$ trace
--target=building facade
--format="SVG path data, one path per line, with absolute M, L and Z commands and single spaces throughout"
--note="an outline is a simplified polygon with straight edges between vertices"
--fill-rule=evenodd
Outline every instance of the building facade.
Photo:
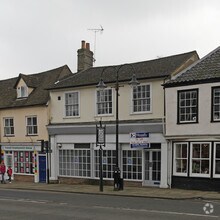
M 220 64 L 220 48 L 218 48 L 182 72 L 164 85 L 165 89 L 166 109 L 166 138 L 169 143 L 168 150 L 169 162 L 169 171 L 171 175 L 170 182 L 171 186 L 180 188 L 189 189 L 216 190 L 220 190 Z
M 102 155 L 103 173 L 104 180 L 109 181 L 113 181 L 113 173 L 116 162 L 118 162 L 120 170 L 120 174 L 126 184 L 131 184 L 164 187 L 168 187 L 167 181 L 168 177 L 167 172 L 167 143 L 164 137 L 164 91 L 161 85 L 171 76 L 176 74 L 197 60 L 198 56 L 196 52 L 188 52 L 190 53 L 181 54 L 154 60 L 117 66 L 99 67 L 89 67 L 74 74 L 70 77 L 60 81 L 50 88 L 51 111 L 50 112 L 50 123 L 47 128 L 49 133 L 52 150 L 51 159 L 51 180 L 58 180 L 62 182 L 92 182 L 99 179 L 99 147 L 96 143 L 96 125 L 102 122 L 106 127 L 106 140 Z M 118 135 L 119 139 L 118 154 L 118 161 L 116 161 L 116 126 L 115 122 L 116 118 L 116 82 L 119 82 L 119 94 L 118 98 L 119 108 L 119 126 Z M 136 137 L 143 133 L 147 134 L 147 146 L 131 147 L 131 136 Z M 136 87 L 132 89 L 128 84 L 134 72 L 140 84 Z M 108 87 L 101 91 L 97 87 L 97 86 L 101 78 Z M 82 45 L 82 49 L 86 52 Z
M 46 89 L 46 87 L 53 84 L 61 77 L 63 77 L 72 73 L 67 66 L 64 66 L 53 70 L 35 74 L 26 75 L 21 73 L 18 77 L 0 81 L 0 91 L 2 95 L 0 97 L 0 117 L 1 145 L 0 143 L 1 151 L 1 162 L 5 163 L 6 167 L 12 167 L 13 173 L 13 178 L 17 180 L 39 182 L 46 182 L 46 161 L 47 159 L 45 153 L 41 151 L 41 145 L 39 140 L 49 141 L 46 125 L 49 123 L 49 110 L 50 106 L 49 101 L 49 93 Z

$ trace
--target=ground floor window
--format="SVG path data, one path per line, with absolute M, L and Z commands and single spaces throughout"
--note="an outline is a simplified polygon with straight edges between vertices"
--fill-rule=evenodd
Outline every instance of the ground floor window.
M 26 151 L 14 151 L 14 173 L 27 174 L 33 174 L 34 172 L 34 152 Z
M 214 152 L 214 176 L 220 177 L 220 143 L 215 143 Z
M 103 150 L 102 160 L 103 170 L 103 178 L 113 178 L 113 173 L 116 162 L 116 151 L 114 150 Z M 99 150 L 95 150 L 95 177 L 99 177 Z
M 209 176 L 210 174 L 210 159 L 211 151 L 210 143 L 192 143 L 191 146 L 191 172 L 192 176 L 194 175 L 205 176 Z
M 179 143 L 174 143 L 173 160 L 173 175 L 177 176 L 200 177 L 220 177 L 220 143 L 204 142 L 177 142 Z
M 140 150 L 123 150 L 122 156 L 123 166 L 123 177 L 124 179 L 137 180 L 142 180 L 142 151 Z
M 173 171 L 175 175 L 176 174 L 180 175 L 185 176 L 187 175 L 188 163 L 188 143 L 175 143 L 174 148 L 174 167 Z
M 78 146 L 72 145 L 72 150 L 70 146 L 65 146 L 70 149 L 63 148 L 59 149 L 59 176 L 81 177 L 100 178 L 100 150 L 97 148 L 93 149 L 91 148 L 85 149 L 84 146 Z M 119 162 L 121 173 L 121 177 L 125 180 L 134 180 L 139 181 L 143 180 L 145 170 L 144 161 L 144 154 L 147 150 L 139 149 L 130 149 L 126 145 L 119 154 Z M 112 147 L 107 147 L 102 150 L 102 162 L 103 178 L 112 180 L 114 177 L 114 169 L 116 165 L 116 150 Z M 152 174 L 152 179 L 160 181 L 161 159 L 160 155 L 160 151 L 154 151 L 155 154 L 152 154 L 151 170 L 147 171 Z
M 63 149 L 65 150 L 59 150 L 59 175 L 69 176 L 82 177 L 90 177 L 91 175 L 91 153 L 90 149 L 79 149 L 67 150 Z

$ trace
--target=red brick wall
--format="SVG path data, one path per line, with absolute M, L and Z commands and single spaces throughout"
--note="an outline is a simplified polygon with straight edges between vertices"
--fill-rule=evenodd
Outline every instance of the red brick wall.
M 14 181 L 27 182 L 34 182 L 34 176 L 24 175 L 18 175 L 14 174 Z
M 79 178 L 63 177 L 59 177 L 59 183 L 66 184 L 71 184 L 76 185 L 81 184 L 98 185 L 99 185 L 99 179 L 89 179 Z M 142 182 L 126 181 L 124 181 L 124 186 L 131 186 L 140 187 L 142 186 Z M 103 180 L 103 184 L 106 185 L 113 186 L 113 181 L 111 180 Z

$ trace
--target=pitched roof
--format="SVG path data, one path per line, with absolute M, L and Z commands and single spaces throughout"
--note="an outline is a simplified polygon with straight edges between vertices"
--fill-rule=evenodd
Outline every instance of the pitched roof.
M 172 79 L 168 81 L 163 85 L 166 87 L 172 87 L 186 85 L 190 85 L 194 84 L 211 82 L 220 81 L 220 47 L 218 47 L 207 55 L 190 66 L 178 74 Z
M 48 102 L 49 98 L 49 91 L 45 89 L 49 86 L 51 86 L 58 80 L 62 77 L 67 75 L 72 74 L 68 66 L 64 64 L 64 66 L 51 70 L 35 74 L 25 75 L 26 74 L 21 74 L 17 77 L 4 80 L 0 80 L 0 94 L 2 94 L 0 97 L 0 109 L 16 107 L 23 107 L 39 105 L 44 105 Z M 21 78 L 24 80 L 28 87 L 34 88 L 33 90 L 27 98 L 17 99 L 17 95 L 16 86 L 19 81 Z
M 185 53 L 152 60 L 134 63 L 128 64 L 110 66 L 94 67 L 88 69 L 74 74 L 71 76 L 58 82 L 52 87 L 48 87 L 48 89 L 54 89 L 74 87 L 93 85 L 97 85 L 100 80 L 101 74 L 103 73 L 103 80 L 107 83 L 115 82 L 116 78 L 116 73 L 119 67 L 120 71 L 118 71 L 119 81 L 130 81 L 131 77 L 133 73 L 135 71 L 136 76 L 138 80 L 144 79 L 161 78 L 165 78 L 176 72 L 181 66 L 194 56 L 198 59 L 198 55 L 195 50 L 191 52 Z M 131 66 L 134 67 L 134 71 L 132 69 Z M 103 68 L 105 71 L 103 72 Z

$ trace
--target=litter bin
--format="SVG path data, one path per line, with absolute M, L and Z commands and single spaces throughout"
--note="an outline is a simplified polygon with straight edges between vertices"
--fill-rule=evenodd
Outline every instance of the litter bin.
M 124 183 L 123 178 L 119 178 L 119 190 L 123 190 L 124 188 Z
M 120 169 L 117 167 L 115 167 L 114 172 L 114 176 L 113 174 L 114 180 L 114 190 L 119 190 L 120 183 L 119 185 L 120 179 Z

